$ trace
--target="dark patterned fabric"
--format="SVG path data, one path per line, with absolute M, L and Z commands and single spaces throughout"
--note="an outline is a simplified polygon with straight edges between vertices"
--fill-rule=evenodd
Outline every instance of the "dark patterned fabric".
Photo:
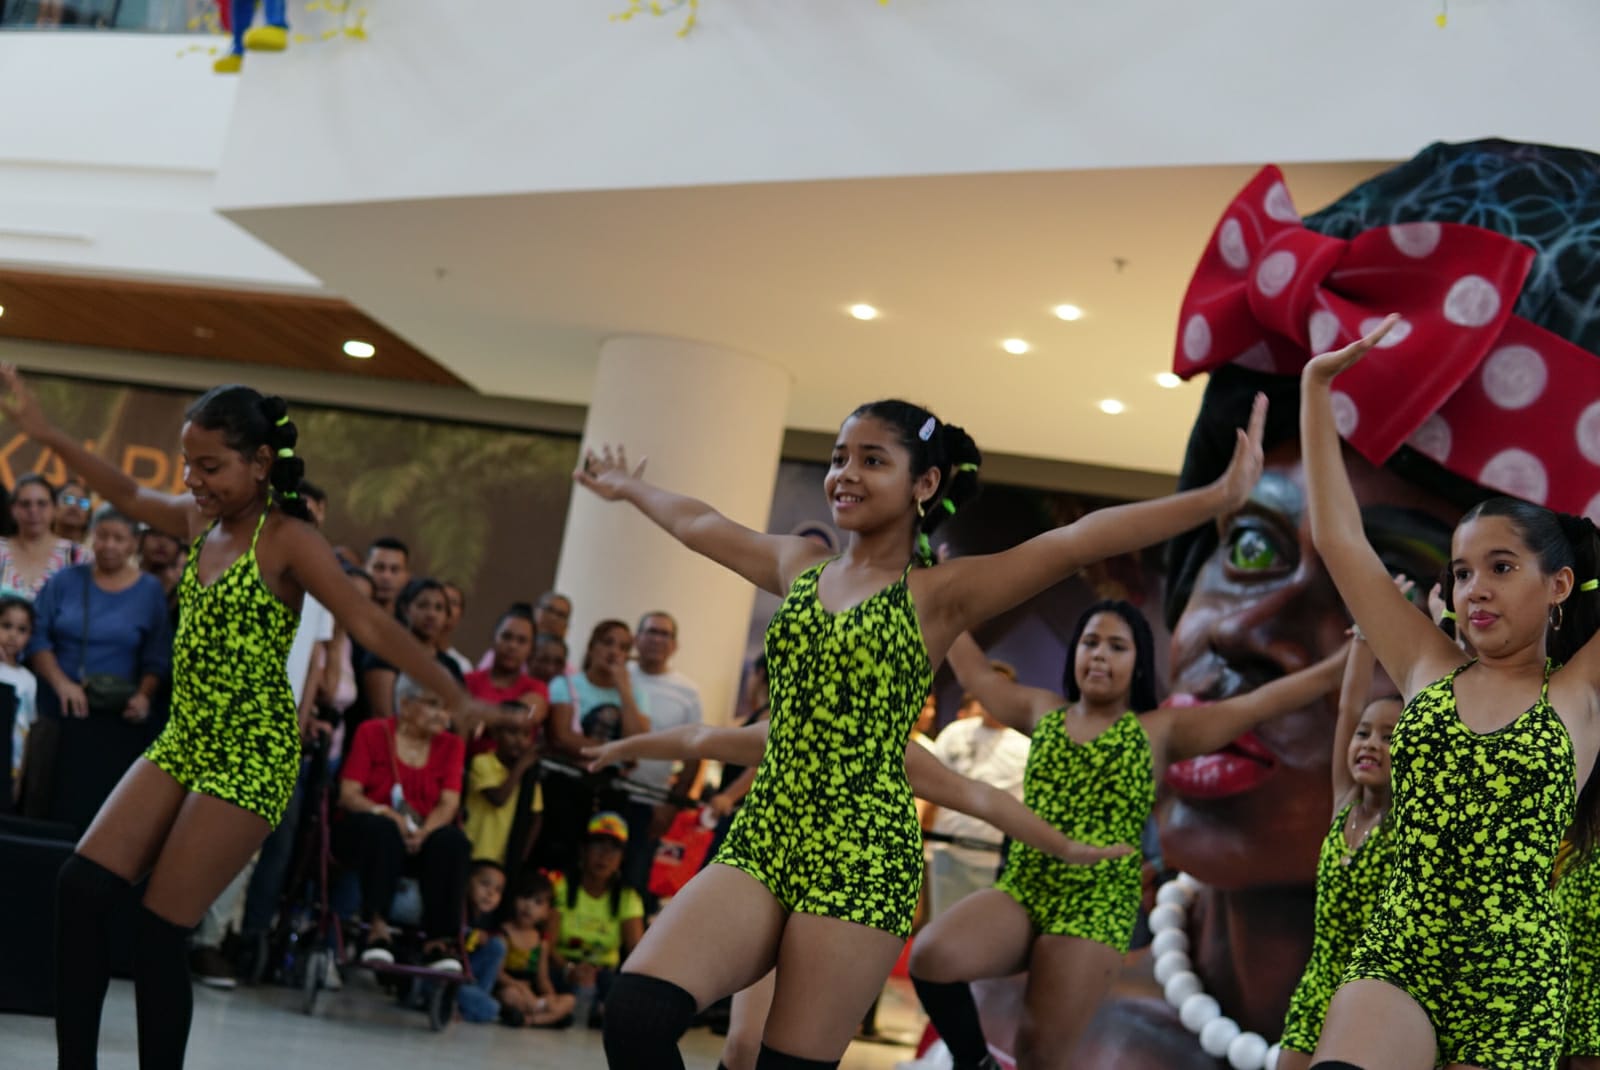
M 765 885 L 788 911 L 840 918 L 905 937 L 910 931 L 922 880 L 921 834 L 905 769 L 905 747 L 932 680 L 931 666 L 905 578 L 836 615 L 821 605 L 816 588 L 826 561 L 799 575 L 766 632 L 765 649 L 770 676 L 771 720 L 767 747 L 753 784 L 714 862 L 740 869 Z
M 1392 738 L 1393 801 L 1390 818 L 1395 846 L 1394 871 L 1341 982 L 1375 978 L 1403 989 L 1429 1014 L 1444 1064 L 1462 1063 L 1488 1070 L 1553 1070 L 1562 1050 L 1561 1028 L 1568 1012 L 1568 941 L 1551 886 L 1559 846 L 1576 810 L 1574 752 L 1567 730 L 1548 700 L 1549 663 L 1539 700 L 1505 728 L 1481 735 L 1459 719 L 1453 683 L 1466 665 L 1418 692 L 1405 707 Z
M 1054 710 L 1034 728 L 1024 779 L 1024 803 L 1074 841 L 1097 846 L 1129 844 L 1134 853 L 1088 866 L 1073 866 L 1020 842 L 1012 842 L 998 887 L 1024 907 L 1039 934 L 1070 936 L 1096 941 L 1127 953 L 1142 897 L 1140 839 L 1155 802 L 1153 760 L 1148 737 L 1136 713 L 1129 711 L 1088 743 L 1076 743 L 1066 729 L 1066 710 Z
M 1282 1048 L 1308 1054 L 1314 1054 L 1330 1002 L 1351 955 L 1389 878 L 1394 851 L 1389 819 L 1379 822 L 1353 854 L 1348 847 L 1344 831 L 1353 803 L 1342 808 L 1332 824 L 1320 851 L 1317 873 L 1314 940 L 1310 960 L 1293 995 L 1280 1042 Z
M 281 820 L 297 778 L 301 751 L 296 706 L 288 680 L 287 661 L 298 623 L 297 616 L 267 588 L 261 576 L 254 551 L 267 515 L 262 513 L 248 552 L 236 559 L 207 587 L 198 582 L 198 565 L 208 529 L 193 545 L 179 588 L 180 622 L 174 645 L 171 714 L 166 727 L 144 756 L 192 792 L 214 796 L 263 817 L 274 828 Z
M 1566 924 L 1570 945 L 1571 962 L 1570 1007 L 1566 1025 L 1563 1055 L 1600 1057 L 1600 852 L 1591 851 L 1587 856 L 1577 860 L 1562 874 L 1555 890 L 1556 902 Z

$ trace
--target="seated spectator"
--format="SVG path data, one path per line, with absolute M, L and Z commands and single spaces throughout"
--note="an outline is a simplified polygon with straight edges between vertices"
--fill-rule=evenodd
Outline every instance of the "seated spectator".
M 510 907 L 502 929 L 506 950 L 496 993 L 503 1006 L 503 1020 L 511 1022 L 520 1017 L 529 1027 L 564 1028 L 570 1025 L 577 998 L 574 994 L 558 992 L 552 982 L 550 953 L 553 888 L 548 877 L 534 870 L 518 880 L 512 893 Z
M 151 739 L 152 700 L 170 672 L 172 639 L 165 597 L 159 582 L 133 565 L 134 525 L 108 506 L 97 512 L 92 527 L 93 564 L 71 566 L 51 577 L 35 604 L 37 624 L 26 651 L 27 664 L 48 686 L 39 693 L 40 724 L 53 720 L 57 735 L 56 753 L 48 758 L 30 745 L 25 812 L 84 829 L 120 779 Z
M 557 876 L 553 886 L 558 915 L 552 977 L 559 991 L 575 993 L 580 1004 L 589 1003 L 587 1025 L 599 1029 L 603 1021 L 603 1006 L 617 968 L 643 936 L 644 905 L 639 893 L 622 882 L 621 867 L 628 836 L 627 824 L 617 812 L 597 813 L 588 823 L 578 872 Z
M 340 774 L 340 818 L 334 826 L 334 854 L 359 872 L 362 896 L 361 916 L 371 926 L 362 962 L 395 962 L 394 936 L 386 918 L 402 874 L 418 877 L 423 905 L 423 961 L 432 969 L 462 968 L 450 954 L 461 921 L 471 844 L 455 822 L 459 810 L 464 750 L 461 740 L 449 732 L 443 701 L 403 674 L 394 684 L 398 716 L 366 721 L 358 729 Z
M 0 686 L 9 686 L 16 695 L 16 714 L 13 722 L 10 779 L 13 797 L 0 798 L 0 812 L 11 809 L 16 800 L 14 796 L 21 783 L 23 759 L 28 732 L 36 717 L 37 684 L 34 675 L 20 664 L 21 656 L 31 637 L 34 623 L 34 608 L 29 602 L 17 595 L 0 596 Z
M 50 578 L 63 569 L 87 562 L 92 554 L 79 543 L 54 535 L 51 529 L 55 517 L 57 493 L 54 487 L 39 475 L 30 473 L 19 478 L 12 493 L 10 511 L 16 529 L 15 534 L 0 540 L 0 590 L 19 594 L 31 601 L 36 599 Z
M 467 897 L 468 919 L 463 943 L 467 951 L 471 981 L 462 984 L 458 993 L 458 1006 L 464 1019 L 475 1024 L 504 1020 L 507 1024 L 521 1026 L 525 1021 L 520 1013 L 508 1013 L 494 997 L 506 951 L 506 941 L 499 931 L 499 914 L 506 883 L 505 872 L 496 862 L 478 858 L 472 862 L 468 878 Z
M 548 712 L 548 686 L 528 674 L 526 667 L 533 645 L 532 619 L 514 607 L 499 621 L 490 653 L 492 660 L 489 668 L 470 672 L 465 679 L 466 690 L 475 698 L 493 705 L 519 704 L 528 708 L 534 725 L 543 724 Z M 486 732 L 482 738 L 471 743 L 468 749 L 475 754 L 494 747 L 493 737 Z
M 468 775 L 466 830 L 474 858 L 491 860 L 513 873 L 519 873 L 538 834 L 543 801 L 538 768 L 538 753 L 533 741 L 532 724 L 523 720 L 498 725 L 490 730 L 498 746 L 472 758 Z
M 396 616 L 424 646 L 435 650 L 438 635 L 447 617 L 447 607 L 442 584 L 432 578 L 420 577 L 407 582 L 395 602 Z M 367 703 L 369 716 L 374 719 L 391 718 L 395 712 L 395 684 L 399 670 L 371 652 L 364 652 L 360 668 L 360 686 Z M 459 680 L 461 675 L 454 662 L 442 652 L 436 652 L 436 657 L 442 666 Z M 375 598 L 382 591 L 375 577 Z
M 56 496 L 56 507 L 51 529 L 55 536 L 82 545 L 87 543 L 92 503 L 88 486 L 76 477 L 70 477 L 62 485 Z
M 536 638 L 530 664 L 530 675 L 548 686 L 553 680 L 567 674 L 569 670 L 568 661 L 569 654 L 568 647 L 564 639 L 553 635 L 541 634 Z

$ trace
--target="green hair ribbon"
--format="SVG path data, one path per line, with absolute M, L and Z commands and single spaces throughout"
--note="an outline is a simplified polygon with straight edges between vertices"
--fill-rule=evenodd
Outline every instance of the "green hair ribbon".
M 955 466 L 955 471 L 960 472 L 978 473 L 979 469 L 979 465 L 975 463 L 967 462 Z
M 1600 579 L 1590 579 L 1579 585 L 1578 590 L 1588 592 L 1600 589 Z
M 934 557 L 930 540 L 925 532 L 919 532 L 916 546 L 919 560 L 925 564 L 932 564 Z
M 1456 621 L 1458 619 L 1456 613 L 1449 609 L 1445 609 L 1442 613 L 1441 619 L 1444 620 Z
M 285 414 L 277 420 L 275 426 L 282 427 L 287 425 L 291 420 L 286 412 Z
M 294 457 L 294 450 L 290 447 L 279 448 L 277 452 L 277 456 L 284 459 L 288 459 Z
M 943 498 L 940 504 L 947 512 L 953 515 L 957 512 L 958 507 L 950 498 Z

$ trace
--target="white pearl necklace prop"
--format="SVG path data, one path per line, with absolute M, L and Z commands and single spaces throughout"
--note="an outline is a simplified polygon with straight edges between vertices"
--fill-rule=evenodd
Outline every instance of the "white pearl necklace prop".
M 1201 1047 L 1208 1054 L 1225 1061 L 1234 1070 L 1276 1070 L 1280 1048 L 1256 1033 L 1243 1031 L 1237 1022 L 1223 1014 L 1217 1000 L 1205 992 L 1200 978 L 1192 969 L 1187 931 L 1188 912 L 1201 884 L 1185 872 L 1158 888 L 1155 907 L 1147 920 L 1153 936 L 1154 978 L 1162 987 L 1165 1000 L 1178 1011 L 1182 1025 L 1197 1036 Z

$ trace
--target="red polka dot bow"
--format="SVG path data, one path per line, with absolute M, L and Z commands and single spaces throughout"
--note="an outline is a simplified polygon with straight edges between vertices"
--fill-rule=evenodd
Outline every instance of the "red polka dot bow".
M 1381 465 L 1404 443 L 1479 485 L 1562 510 L 1600 518 L 1600 358 L 1511 313 L 1534 258 L 1533 250 L 1497 232 L 1458 223 L 1405 223 L 1366 232 L 1349 241 L 1320 235 L 1303 226 L 1277 167 L 1264 168 L 1224 212 L 1191 282 L 1183 303 L 1174 371 L 1184 379 L 1230 362 L 1267 372 L 1296 376 L 1311 356 L 1344 346 L 1371 331 L 1392 311 L 1402 317 L 1378 347 L 1334 383 L 1334 410 L 1340 434 L 1367 459 Z

